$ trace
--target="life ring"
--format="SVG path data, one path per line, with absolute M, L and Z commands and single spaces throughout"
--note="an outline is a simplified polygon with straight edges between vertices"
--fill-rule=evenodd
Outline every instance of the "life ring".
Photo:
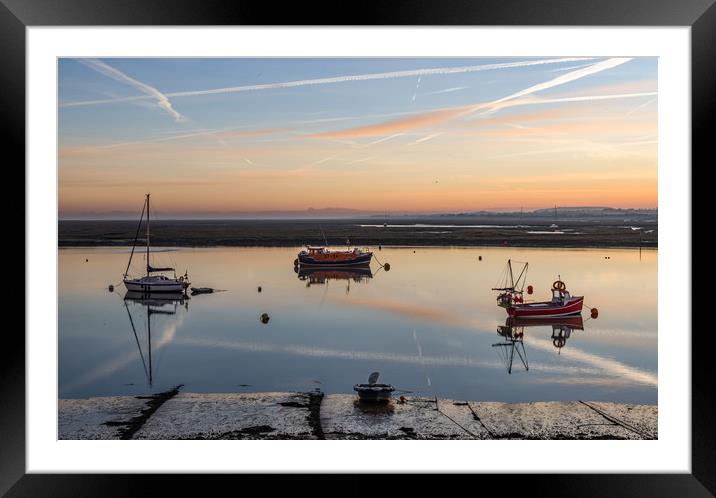
M 566 289 L 566 285 L 563 281 L 559 280 L 558 280 L 553 283 L 553 288 L 559 290 L 564 290 Z

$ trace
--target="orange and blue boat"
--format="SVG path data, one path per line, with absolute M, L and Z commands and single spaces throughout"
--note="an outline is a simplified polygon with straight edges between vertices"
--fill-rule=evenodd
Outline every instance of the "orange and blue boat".
M 355 248 L 351 250 L 330 250 L 322 246 L 307 246 L 306 249 L 298 253 L 297 262 L 302 267 L 344 267 L 367 266 L 371 263 L 373 252 L 363 249 Z

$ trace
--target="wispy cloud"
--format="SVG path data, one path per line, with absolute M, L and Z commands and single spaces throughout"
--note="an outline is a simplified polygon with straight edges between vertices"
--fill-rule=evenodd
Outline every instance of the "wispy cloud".
M 566 84 L 608 69 L 614 68 L 631 60 L 630 58 L 614 58 L 592 64 L 586 68 L 582 68 L 529 87 L 492 101 L 472 105 L 442 109 L 388 122 L 341 130 L 321 133 L 310 135 L 315 138 L 346 138 L 387 135 L 399 133 L 418 128 L 422 128 L 483 111 L 482 115 L 490 114 L 510 105 L 509 103 L 520 100 L 524 103 L 531 103 L 526 97 L 538 92 Z M 561 101 L 596 100 L 604 96 L 583 96 L 560 100 Z M 541 103 L 546 103 L 550 100 L 556 101 L 556 99 L 543 99 Z
M 355 138 L 388 135 L 406 131 L 417 128 L 422 128 L 447 121 L 447 120 L 456 116 L 461 112 L 463 108 L 448 109 L 433 111 L 382 123 L 334 131 L 318 133 L 309 136 L 313 138 L 329 139 L 342 138 Z
M 164 97 L 183 97 L 257 91 L 350 82 L 378 80 L 433 75 L 441 75 L 465 73 L 539 65 L 561 63 L 565 62 L 590 60 L 591 58 L 573 57 L 569 58 L 526 60 L 506 63 L 487 64 L 468 66 L 432 68 L 354 75 L 347 75 L 325 78 L 301 80 L 252 85 L 235 86 L 212 89 L 165 93 Z M 71 107 L 126 102 L 151 98 L 151 96 L 138 96 L 118 98 L 81 101 L 60 103 L 59 107 Z M 89 59 L 77 59 L 84 62 Z
M 187 120 L 179 112 L 174 109 L 167 96 L 154 87 L 133 78 L 113 67 L 97 59 L 78 59 L 79 62 L 92 69 L 100 73 L 117 81 L 127 84 L 147 95 L 139 98 L 151 98 L 156 100 L 157 105 L 171 115 L 178 123 Z

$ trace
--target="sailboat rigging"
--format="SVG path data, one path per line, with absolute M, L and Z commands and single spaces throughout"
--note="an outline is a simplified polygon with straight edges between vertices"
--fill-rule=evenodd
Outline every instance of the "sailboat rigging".
M 529 366 L 523 340 L 524 338 L 524 327 L 519 328 L 514 326 L 508 318 L 506 325 L 497 327 L 497 334 L 504 338 L 506 342 L 492 344 L 492 348 L 497 348 L 498 353 L 507 367 L 508 374 L 512 373 L 514 357 L 516 352 L 524 367 L 525 371 L 529 371 Z
M 509 307 L 514 303 L 519 303 L 523 302 L 523 294 L 524 286 L 526 281 L 528 266 L 528 262 L 515 262 L 523 265 L 515 279 L 515 270 L 513 269 L 512 260 L 508 259 L 506 267 L 501 278 L 496 287 L 493 287 L 492 290 L 501 291 L 497 298 L 498 305 L 505 308 Z
M 148 293 L 163 292 L 184 292 L 190 285 L 187 272 L 182 276 L 177 277 L 175 273 L 173 279 L 164 275 L 151 275 L 155 273 L 171 271 L 175 272 L 174 268 L 168 267 L 151 267 L 150 252 L 150 194 L 146 194 L 145 200 L 126 270 L 123 276 L 123 282 L 128 291 Z M 145 212 L 146 212 L 146 275 L 138 278 L 129 278 L 129 271 L 135 251 L 141 227 Z

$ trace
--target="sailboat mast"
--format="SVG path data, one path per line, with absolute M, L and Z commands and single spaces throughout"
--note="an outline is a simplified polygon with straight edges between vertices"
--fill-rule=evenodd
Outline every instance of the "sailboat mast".
M 150 216 L 149 212 L 150 194 L 146 194 L 147 221 L 146 236 L 146 254 L 147 276 L 151 275 L 150 274 L 149 270 L 150 266 L 149 252 L 150 246 Z
M 510 275 L 511 285 L 511 289 L 514 290 L 515 285 L 513 273 L 512 269 L 511 260 L 508 259 L 508 264 Z
M 147 319 L 148 341 L 149 368 L 149 383 L 151 388 L 153 382 L 152 371 L 152 362 L 151 339 L 151 305 L 148 305 L 147 310 Z
M 125 271 L 124 276 L 125 280 L 128 275 L 132 260 L 135 251 L 138 238 L 141 228 L 141 224 L 143 220 L 144 214 L 146 207 L 146 200 L 145 200 L 137 229 L 135 235 L 132 248 L 126 270 Z

